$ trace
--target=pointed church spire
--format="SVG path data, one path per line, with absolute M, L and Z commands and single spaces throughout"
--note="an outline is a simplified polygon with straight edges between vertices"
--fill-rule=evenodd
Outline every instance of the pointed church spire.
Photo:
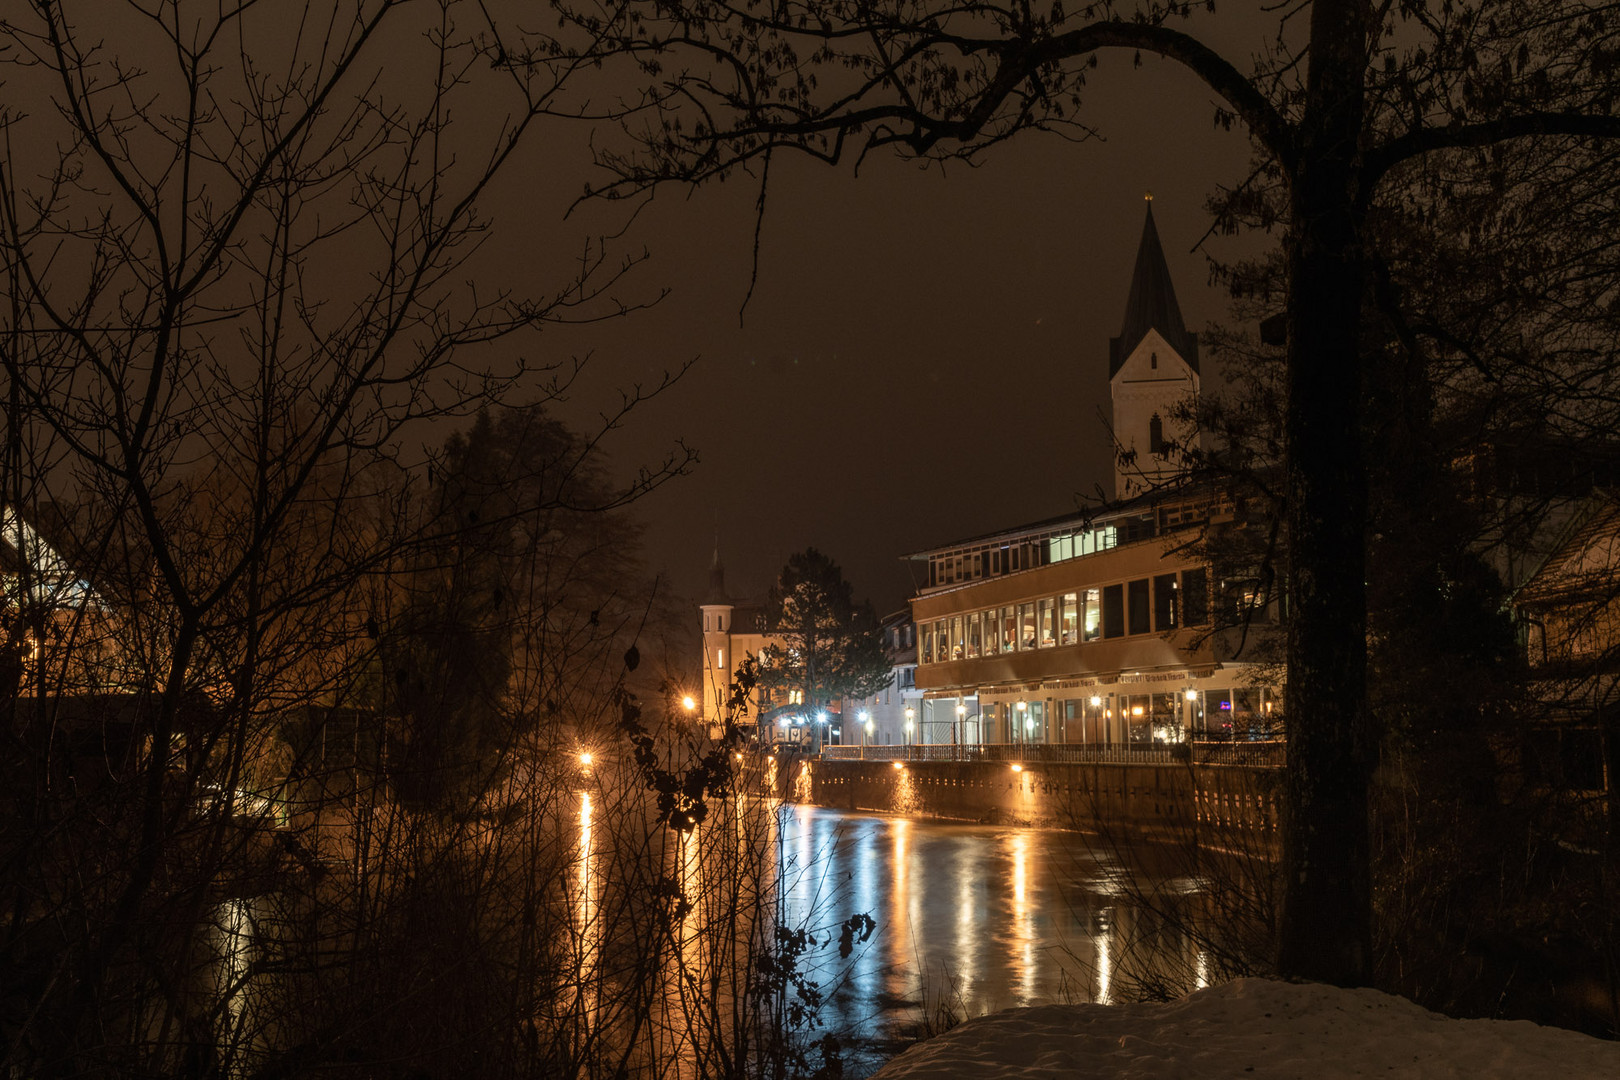
M 1147 211 L 1120 335 L 1110 341 L 1110 377 L 1118 373 L 1120 368 L 1150 330 L 1156 330 L 1194 371 L 1198 370 L 1198 352 L 1196 335 L 1188 333 L 1182 317 L 1152 212 L 1152 193 L 1146 196 Z
M 724 569 L 720 557 L 718 531 L 716 535 L 710 573 L 710 586 L 708 592 L 703 601 L 705 605 L 722 605 L 731 603 L 725 592 L 724 581 Z

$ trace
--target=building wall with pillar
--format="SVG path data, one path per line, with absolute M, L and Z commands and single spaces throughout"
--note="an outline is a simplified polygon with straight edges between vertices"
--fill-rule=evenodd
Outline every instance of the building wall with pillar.
M 1247 659 L 1267 643 L 1275 612 L 1261 608 L 1245 631 L 1214 629 L 1215 604 L 1229 602 L 1202 559 L 1186 554 L 1191 532 L 1224 510 L 1218 497 L 1186 496 L 1130 504 L 1105 515 L 1045 521 L 917 554 L 930 560 L 932 584 L 911 601 L 920 643 L 916 681 L 923 698 L 916 742 L 928 744 L 1073 743 L 1147 746 L 1196 739 L 1269 738 L 1280 720 L 1280 698 L 1265 682 L 1271 669 Z M 1099 536 L 1077 542 L 1083 532 Z

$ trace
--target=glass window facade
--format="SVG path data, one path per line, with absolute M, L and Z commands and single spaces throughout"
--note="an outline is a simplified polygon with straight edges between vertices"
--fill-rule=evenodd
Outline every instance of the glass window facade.
M 1208 578 L 1206 569 L 1201 567 L 1184 571 L 1181 575 L 1181 590 L 1183 597 L 1183 625 L 1194 626 L 1204 625 L 1209 620 Z
M 1149 591 L 1149 583 L 1148 578 L 1127 582 L 1128 634 L 1143 634 L 1151 631 Z
M 1125 636 L 1124 584 L 1114 584 L 1105 586 L 1101 590 L 1102 622 L 1103 638 L 1113 638 Z
M 1162 632 L 1173 629 L 1177 626 L 1180 606 L 1177 575 L 1173 574 L 1157 575 L 1153 579 L 1154 627 L 1156 631 Z
M 934 620 L 919 626 L 919 662 L 928 663 L 998 656 L 1002 654 L 1081 644 L 1131 635 L 1165 633 L 1176 628 L 1206 625 L 1210 616 L 1208 569 L 1203 567 L 1122 582 L 1109 583 Z

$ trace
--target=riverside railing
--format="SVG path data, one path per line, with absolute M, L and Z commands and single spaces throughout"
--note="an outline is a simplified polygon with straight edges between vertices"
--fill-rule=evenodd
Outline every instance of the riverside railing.
M 1285 744 L 1281 739 L 1251 742 L 1195 742 L 1171 744 L 1064 744 L 1008 743 L 955 745 L 945 744 L 838 745 L 822 747 L 821 757 L 831 760 L 942 762 L 1097 763 L 1132 764 L 1186 762 L 1257 767 L 1282 767 L 1285 759 Z

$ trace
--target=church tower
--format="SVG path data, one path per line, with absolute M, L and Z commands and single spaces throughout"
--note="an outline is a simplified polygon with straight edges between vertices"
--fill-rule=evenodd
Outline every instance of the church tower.
M 724 570 L 720 558 L 717 538 L 710 573 L 710 586 L 700 606 L 704 647 L 703 679 L 697 713 L 712 724 L 724 715 L 726 698 L 729 694 L 730 674 L 737 661 L 732 655 L 732 635 L 735 604 L 727 595 L 724 584 Z
M 1191 426 L 1174 415 L 1178 407 L 1196 399 L 1200 385 L 1197 335 L 1186 330 L 1154 221 L 1150 195 L 1120 336 L 1110 339 L 1110 374 L 1113 433 L 1117 451 L 1127 452 L 1128 464 L 1116 453 L 1115 498 L 1121 500 L 1140 494 L 1156 483 L 1172 478 L 1182 468 L 1169 451 L 1171 445 L 1184 444 L 1191 434 Z

